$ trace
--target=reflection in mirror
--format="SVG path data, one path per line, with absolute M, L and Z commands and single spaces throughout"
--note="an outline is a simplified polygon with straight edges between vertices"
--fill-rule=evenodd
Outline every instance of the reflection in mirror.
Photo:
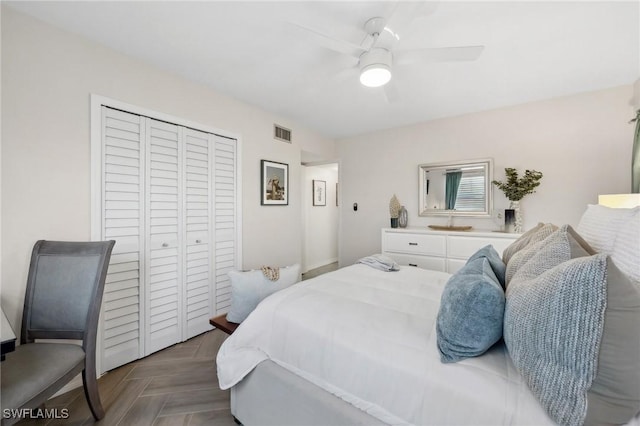
M 475 160 L 441 163 L 423 164 L 419 166 L 420 189 L 419 200 L 419 216 L 437 215 L 458 216 L 489 216 L 491 212 L 491 182 L 493 178 L 493 163 L 492 159 Z

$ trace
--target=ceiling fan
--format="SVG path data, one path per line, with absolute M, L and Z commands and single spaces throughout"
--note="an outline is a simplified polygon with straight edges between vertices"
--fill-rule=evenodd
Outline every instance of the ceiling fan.
M 412 20 L 417 16 L 432 12 L 436 4 L 432 2 L 408 2 L 398 1 L 392 13 L 387 17 L 374 17 L 367 20 L 363 27 L 365 34 L 364 39 L 358 44 L 335 38 L 315 29 L 305 26 L 294 24 L 313 38 L 317 43 L 326 48 L 352 57 L 358 60 L 357 65 L 350 71 L 359 70 L 361 84 L 368 87 L 376 87 L 385 86 L 385 91 L 389 101 L 396 97 L 395 90 L 386 85 L 392 78 L 394 67 L 399 66 L 423 63 L 450 61 L 472 61 L 478 58 L 484 49 L 483 45 L 476 45 L 453 47 L 427 48 L 404 50 L 397 46 L 401 40 L 401 36 L 407 29 Z

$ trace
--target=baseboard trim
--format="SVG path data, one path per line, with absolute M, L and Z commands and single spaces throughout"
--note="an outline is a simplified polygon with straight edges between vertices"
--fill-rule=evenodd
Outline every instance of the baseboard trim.
M 313 263 L 315 264 L 307 265 L 306 270 L 301 273 L 306 273 L 310 271 L 311 270 L 334 263 L 338 261 L 338 256 L 333 258 L 328 259 L 321 261 Z

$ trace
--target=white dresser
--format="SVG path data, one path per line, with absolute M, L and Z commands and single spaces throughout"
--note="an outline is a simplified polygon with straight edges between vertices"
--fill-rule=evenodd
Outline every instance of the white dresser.
M 382 254 L 390 257 L 400 264 L 453 273 L 460 269 L 469 257 L 482 247 L 491 244 L 501 256 L 504 249 L 517 239 L 521 234 L 517 234 L 487 231 L 438 231 L 420 228 L 384 228 L 381 233 L 382 241 Z

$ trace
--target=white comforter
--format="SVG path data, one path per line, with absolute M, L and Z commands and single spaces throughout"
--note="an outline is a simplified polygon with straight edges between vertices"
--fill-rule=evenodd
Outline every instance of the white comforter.
M 503 345 L 497 345 L 483 356 L 452 364 L 441 364 L 436 344 L 435 322 L 442 290 L 450 274 L 403 266 L 399 272 L 383 272 L 362 264 L 358 264 L 300 283 L 267 298 L 258 307 L 223 344 L 217 356 L 217 365 L 220 387 L 225 390 L 236 384 L 260 362 L 269 359 L 389 424 L 443 425 L 447 424 L 500 425 L 520 424 L 527 425 L 553 424 L 531 393 L 513 366 Z

